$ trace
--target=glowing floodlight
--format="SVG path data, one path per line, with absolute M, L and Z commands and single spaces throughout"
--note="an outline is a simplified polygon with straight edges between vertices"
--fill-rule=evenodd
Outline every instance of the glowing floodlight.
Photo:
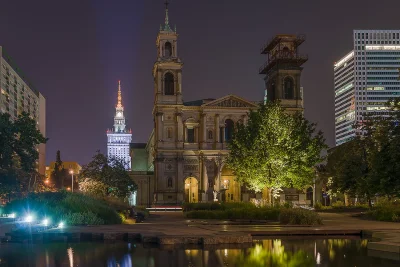
M 11 213 L 9 216 L 9 218 L 16 218 L 16 214 L 15 213 Z
M 45 218 L 42 222 L 42 223 L 44 226 L 48 226 L 49 224 L 49 219 Z
M 33 222 L 34 218 L 35 217 L 31 214 L 28 214 L 25 218 L 25 222 L 29 223 Z
M 62 222 L 60 222 L 58 226 L 58 228 L 63 228 L 64 227 L 64 223 Z

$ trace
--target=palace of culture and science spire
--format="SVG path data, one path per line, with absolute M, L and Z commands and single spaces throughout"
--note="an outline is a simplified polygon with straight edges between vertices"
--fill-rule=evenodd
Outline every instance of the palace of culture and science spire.
M 128 170 L 131 168 L 130 145 L 132 139 L 132 135 L 131 130 L 126 130 L 126 127 L 124 113 L 124 108 L 122 104 L 121 85 L 120 80 L 118 83 L 118 96 L 115 115 L 114 118 L 114 128 L 110 130 L 107 130 L 107 153 L 108 157 L 115 157 L 124 160 L 126 167 Z

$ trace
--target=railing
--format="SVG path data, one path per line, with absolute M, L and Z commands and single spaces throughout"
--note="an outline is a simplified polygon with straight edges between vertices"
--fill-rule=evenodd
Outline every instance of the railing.
M 289 61 L 303 62 L 303 63 L 307 61 L 308 59 L 308 55 L 304 54 L 306 55 L 296 55 L 285 57 L 278 56 L 272 57 L 259 68 L 259 73 L 261 74 L 265 74 L 268 69 L 270 68 L 269 65 L 275 65 L 273 64 L 279 61 L 286 61 L 284 60 L 291 62 Z

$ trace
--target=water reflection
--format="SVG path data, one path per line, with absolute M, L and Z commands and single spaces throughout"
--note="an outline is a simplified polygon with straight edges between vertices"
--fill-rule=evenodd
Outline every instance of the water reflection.
M 181 266 L 202 267 L 227 266 L 255 267 L 260 266 L 400 266 L 400 262 L 393 259 L 382 259 L 368 253 L 366 240 L 336 239 L 304 239 L 295 238 L 291 239 L 274 239 L 258 240 L 246 248 L 222 247 L 206 247 L 202 249 L 194 247 L 179 248 L 167 247 L 160 248 L 144 246 L 140 244 L 120 243 L 109 244 L 99 243 L 75 243 L 69 244 L 61 243 L 24 245 L 20 244 L 0 244 L 0 266 L 68 266 L 72 267 L 79 266 L 136 267 L 156 267 L 160 266 L 171 267 Z

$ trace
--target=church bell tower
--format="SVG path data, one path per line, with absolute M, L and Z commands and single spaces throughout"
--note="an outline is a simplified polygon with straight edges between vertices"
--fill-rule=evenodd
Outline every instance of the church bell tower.
M 303 55 L 299 55 L 298 48 L 305 40 L 305 36 L 299 35 L 301 36 L 283 34 L 277 35 L 261 49 L 261 54 L 267 54 L 267 62 L 260 68 L 259 73 L 261 74 L 265 74 L 265 82 L 266 90 L 265 101 L 280 101 L 281 106 L 285 108 L 287 112 L 303 112 L 303 94 L 301 84 L 301 74 L 303 69 L 302 65 L 308 60 L 308 57 Z
M 178 56 L 177 43 L 178 35 L 175 27 L 174 31 L 169 25 L 168 2 L 165 2 L 165 20 L 164 25 L 160 25 L 160 29 L 156 40 L 157 52 L 157 60 L 154 65 L 153 69 L 153 73 L 155 88 L 155 105 L 162 104 L 173 104 L 178 105 L 183 104 L 182 99 L 182 70 L 183 64 Z

